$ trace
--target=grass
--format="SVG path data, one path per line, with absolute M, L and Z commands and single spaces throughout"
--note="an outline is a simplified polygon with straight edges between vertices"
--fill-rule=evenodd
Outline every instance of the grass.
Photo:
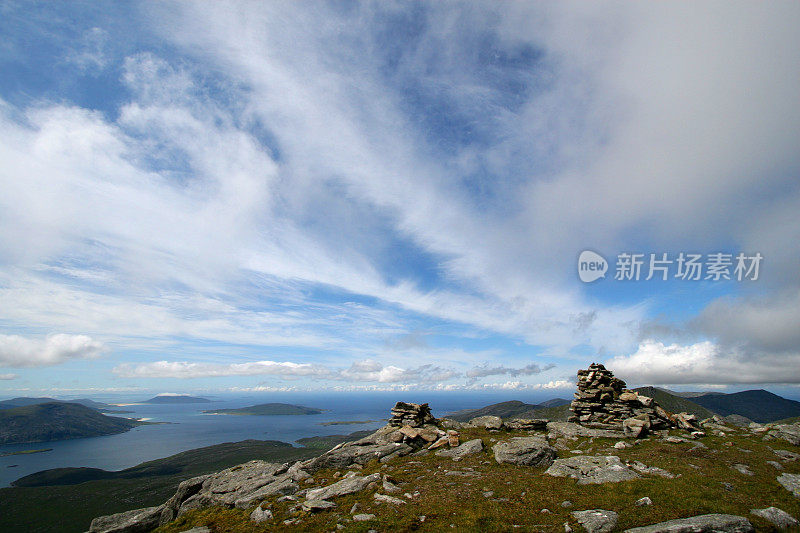
M 294 502 L 275 503 L 275 498 L 266 499 L 276 517 L 270 523 L 258 525 L 249 521 L 249 511 L 216 507 L 187 513 L 174 522 L 158 529 L 157 533 L 176 533 L 200 525 L 209 526 L 214 532 L 249 533 L 280 526 L 281 531 L 333 531 L 338 523 L 345 526 L 345 531 L 364 532 L 373 529 L 380 531 L 563 531 L 563 522 L 569 522 L 576 531 L 580 531 L 569 512 L 576 510 L 599 508 L 618 512 L 620 530 L 677 518 L 709 513 L 726 513 L 746 516 L 759 531 L 772 531 L 770 524 L 750 513 L 750 509 L 776 506 L 795 516 L 800 516 L 800 501 L 775 481 L 780 472 L 766 462 L 779 460 L 787 472 L 800 474 L 800 463 L 780 461 L 773 449 L 785 449 L 800 453 L 800 448 L 781 441 L 762 441 L 759 436 L 739 434 L 704 438 L 707 449 L 692 449 L 692 443 L 670 444 L 652 438 L 625 450 L 613 449 L 614 440 L 583 438 L 569 442 L 569 447 L 589 454 L 616 455 L 627 461 L 639 460 L 648 465 L 663 468 L 680 476 L 672 479 L 648 476 L 628 482 L 599 485 L 577 485 L 575 480 L 544 475 L 543 469 L 496 464 L 489 447 L 483 452 L 459 462 L 433 456 L 399 458 L 385 466 L 373 460 L 361 473 L 380 472 L 391 476 L 405 492 L 419 491 L 419 495 L 400 506 L 376 503 L 372 497 L 375 492 L 384 492 L 380 487 L 335 499 L 336 509 L 315 514 L 296 510 Z M 517 434 L 489 433 L 481 428 L 462 431 L 462 440 L 480 437 L 487 446 Z M 352 522 L 349 508 L 359 503 L 359 513 L 375 514 L 377 519 L 367 522 Z M 327 484 L 337 480 L 335 471 L 325 470 L 314 474 L 315 484 Z M 747 464 L 755 475 L 746 476 L 730 468 L 735 463 Z M 637 507 L 634 502 L 646 495 L 654 501 L 652 506 Z M 474 477 L 448 476 L 447 471 L 474 471 Z M 573 456 L 570 450 L 558 452 L 560 457 Z M 567 509 L 561 505 L 566 499 L 574 504 Z M 486 490 L 495 492 L 491 498 L 483 497 Z M 287 525 L 282 521 L 297 520 Z

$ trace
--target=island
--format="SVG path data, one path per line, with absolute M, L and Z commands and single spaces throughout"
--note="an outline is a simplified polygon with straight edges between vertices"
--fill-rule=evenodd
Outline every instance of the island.
M 150 404 L 180 404 L 203 403 L 211 403 L 211 400 L 209 399 L 187 395 L 183 395 L 161 394 L 163 395 L 158 395 L 141 403 Z
M 230 409 L 204 410 L 203 414 L 225 415 L 262 416 L 283 415 L 310 415 L 321 414 L 323 410 L 303 406 L 281 403 L 267 403 L 247 407 Z
M 80 404 L 60 402 L 50 402 L 0 410 L 0 444 L 11 444 L 53 441 L 115 434 L 125 432 L 135 427 L 148 424 L 147 422 L 118 417 L 107 416 L 94 409 Z

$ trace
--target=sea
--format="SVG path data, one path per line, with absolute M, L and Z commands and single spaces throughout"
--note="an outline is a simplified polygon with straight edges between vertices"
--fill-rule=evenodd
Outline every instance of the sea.
M 7 445 L 0 445 L 0 454 L 16 451 L 53 448 L 48 452 L 0 457 L 0 487 L 7 487 L 16 479 L 43 470 L 65 467 L 91 467 L 109 470 L 120 470 L 151 460 L 165 457 L 187 450 L 228 442 L 235 442 L 248 439 L 283 441 L 298 446 L 297 438 L 350 433 L 363 430 L 373 430 L 385 425 L 390 409 L 396 401 L 429 403 L 435 416 L 439 417 L 456 410 L 476 408 L 513 399 L 535 404 L 550 398 L 541 395 L 497 393 L 421 392 L 382 392 L 352 393 L 348 392 L 260 394 L 220 397 L 206 396 L 212 403 L 170 404 L 139 403 L 134 399 L 92 398 L 98 401 L 128 404 L 117 408 L 131 413 L 110 416 L 134 417 L 165 423 L 137 427 L 127 432 L 114 435 L 47 442 Z M 323 413 L 316 415 L 264 416 L 206 415 L 204 410 L 242 407 L 269 402 L 287 403 L 322 409 Z M 372 422 L 342 425 L 322 425 L 334 421 L 368 421 Z

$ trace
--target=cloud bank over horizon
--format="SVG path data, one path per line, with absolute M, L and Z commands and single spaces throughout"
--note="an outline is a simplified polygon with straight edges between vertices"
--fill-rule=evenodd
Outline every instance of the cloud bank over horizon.
M 166 380 L 234 390 L 360 386 L 535 390 L 571 383 L 577 370 L 595 359 L 636 384 L 800 384 L 800 218 L 800 106 L 796 101 L 800 5 L 786 1 L 768 4 L 699 2 L 688 5 L 587 4 L 294 4 L 136 3 L 98 7 L 53 5 L 3 8 L 0 96 L 0 368 L 11 368 L 0 391 L 50 387 L 135 388 Z M 758 281 L 614 281 L 613 257 L 620 253 L 761 253 L 765 259 Z M 576 257 L 584 249 L 598 250 L 611 262 L 607 278 L 585 285 L 576 277 Z

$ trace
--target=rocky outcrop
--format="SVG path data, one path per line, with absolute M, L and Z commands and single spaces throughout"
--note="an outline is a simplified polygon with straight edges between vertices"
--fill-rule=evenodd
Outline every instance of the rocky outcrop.
M 752 524 L 744 517 L 722 514 L 707 514 L 681 519 L 672 520 L 647 526 L 628 529 L 624 533 L 749 533 L 754 531 Z
M 310 490 L 306 493 L 306 498 L 311 499 L 317 499 L 324 500 L 349 494 L 363 490 L 371 483 L 378 483 L 381 479 L 380 474 L 375 473 L 368 476 L 354 476 L 321 488 Z
M 514 437 L 507 441 L 496 444 L 492 449 L 494 454 L 495 460 L 499 463 L 506 463 L 518 465 L 541 467 L 547 467 L 551 465 L 556 457 L 556 449 L 549 445 L 545 439 L 538 437 Z
M 576 479 L 578 484 L 598 484 L 614 482 L 620 482 L 638 478 L 641 476 L 630 469 L 616 456 L 579 456 L 555 460 L 545 473 L 557 477 L 570 477 Z
M 89 533 L 147 533 L 159 526 L 159 522 L 161 514 L 161 507 L 150 507 L 96 518 L 92 521 L 89 529 Z
M 693 415 L 672 415 L 658 405 L 653 398 L 639 394 L 626 388 L 625 382 L 617 378 L 601 364 L 594 363 L 587 369 L 578 371 L 577 391 L 569 407 L 574 414 L 569 420 L 588 427 L 618 430 L 623 430 L 625 436 L 637 438 L 646 435 L 649 431 L 681 427 L 691 431 L 701 430 Z

